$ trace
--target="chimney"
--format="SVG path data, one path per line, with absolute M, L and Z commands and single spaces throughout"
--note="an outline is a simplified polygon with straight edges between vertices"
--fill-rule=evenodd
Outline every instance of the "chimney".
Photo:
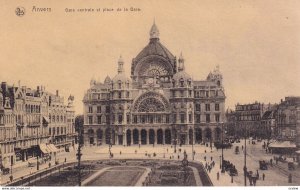
M 59 92 L 60 91 L 56 90 L 56 96 L 59 96 Z

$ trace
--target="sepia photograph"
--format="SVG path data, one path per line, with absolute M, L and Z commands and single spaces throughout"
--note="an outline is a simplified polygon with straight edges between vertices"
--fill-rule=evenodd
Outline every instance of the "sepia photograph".
M 300 184 L 300 1 L 292 0 L 236 0 L 230 1 L 208 0 L 175 1 L 171 0 L 110 0 L 15 1 L 2 0 L 0 5 L 0 189 L 77 188 L 133 188 L 189 188 L 203 186 L 211 189 L 228 188 L 267 188 L 299 190 Z

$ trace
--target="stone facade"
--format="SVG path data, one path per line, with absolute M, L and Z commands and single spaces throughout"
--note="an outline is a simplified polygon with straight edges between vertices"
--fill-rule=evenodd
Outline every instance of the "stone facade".
M 74 125 L 74 109 L 72 103 L 74 98 L 70 96 L 71 100 L 66 107 L 62 98 L 47 92 L 43 86 L 38 86 L 37 89 L 31 89 L 25 86 L 10 86 L 5 83 L 7 82 L 2 82 L 0 92 L 0 165 L 7 167 L 16 163 L 26 161 L 31 158 L 39 156 L 40 157 L 44 156 L 44 152 L 40 148 L 40 144 L 53 144 L 62 150 L 73 144 L 76 136 Z M 59 117 L 59 122 L 52 121 L 52 116 Z M 55 127 L 60 129 L 59 133 L 54 133 L 52 132 Z M 59 103 L 56 103 L 55 99 L 59 99 Z M 56 140 L 58 135 L 60 141 Z
M 90 87 L 85 94 L 83 101 L 84 105 L 84 141 L 85 145 L 91 145 L 114 144 L 122 145 L 141 144 L 187 144 L 218 141 L 221 137 L 222 126 L 224 122 L 225 116 L 224 110 L 225 98 L 222 75 L 219 70 L 218 66 L 208 75 L 206 80 L 200 81 L 194 80 L 185 70 L 185 62 L 181 53 L 178 60 L 167 48 L 160 43 L 158 27 L 154 23 L 150 31 L 150 43 L 132 60 L 131 69 L 131 78 L 127 77 L 123 67 L 125 64 L 121 56 L 118 61 L 118 74 L 111 79 L 108 75 L 103 82 L 91 80 Z
M 298 110 L 300 106 L 300 97 L 286 97 L 284 101 L 280 101 L 282 102 L 278 105 L 276 116 L 275 114 L 276 120 L 276 124 L 277 134 L 278 134 L 277 138 L 284 140 L 295 141 L 296 139 L 297 133 L 299 136 L 299 129 L 297 129 L 297 122 L 299 123 L 297 115 Z

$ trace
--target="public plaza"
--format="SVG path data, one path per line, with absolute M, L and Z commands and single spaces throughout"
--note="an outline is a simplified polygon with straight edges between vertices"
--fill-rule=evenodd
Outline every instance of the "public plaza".
M 222 149 L 211 148 L 204 145 L 193 145 L 176 146 L 176 153 L 174 153 L 175 147 L 170 145 L 149 145 L 137 146 L 139 145 L 127 146 L 113 145 L 109 150 L 109 146 L 84 146 L 82 149 L 82 162 L 89 160 L 97 161 L 106 160 L 132 159 L 135 160 L 150 160 L 181 161 L 184 157 L 184 152 L 187 152 L 187 160 L 190 162 L 196 162 L 204 164 L 215 162 L 215 166 L 210 171 L 206 170 L 213 186 L 244 186 L 244 175 L 243 171 L 244 163 L 244 154 L 242 150 L 239 154 L 235 154 L 235 148 L 225 149 L 223 150 L 224 156 L 224 160 L 230 160 L 235 166 L 239 175 L 231 177 L 228 172 L 222 173 L 220 162 L 222 153 Z M 264 160 L 267 162 L 279 155 L 268 153 L 262 147 L 263 143 L 249 144 L 249 140 L 247 140 L 247 171 L 259 172 L 259 178 L 256 182 L 256 186 L 286 186 L 296 186 L 300 184 L 299 168 L 293 171 L 289 171 L 286 162 L 273 163 L 273 167 L 269 165 L 268 170 L 259 170 L 259 160 Z M 25 165 L 14 168 L 13 169 L 14 182 L 23 177 L 33 175 L 44 170 L 49 170 L 49 163 L 41 164 L 38 172 L 35 167 L 29 167 Z M 76 151 L 69 152 L 58 153 L 56 159 L 60 165 L 71 163 L 75 163 L 71 166 L 77 165 Z M 9 179 L 9 175 L 1 175 L 1 185 L 8 185 Z M 243 140 L 239 143 L 234 143 L 232 147 L 245 145 Z M 139 179 L 136 184 L 130 184 L 133 185 L 142 186 L 142 179 Z M 55 161 L 52 159 L 50 168 L 55 167 Z M 290 184 L 288 177 L 290 173 L 292 176 L 292 181 Z M 195 155 L 193 159 L 192 153 L 193 149 L 195 151 Z M 118 182 L 114 181 L 113 185 L 118 186 Z M 249 186 L 249 182 L 247 177 L 247 186 Z M 110 156 L 110 150 L 114 157 Z M 265 179 L 261 179 L 264 173 Z M 144 170 L 145 174 L 150 171 Z M 219 171 L 219 180 L 217 176 Z M 64 162 L 66 157 L 68 159 Z M 98 169 L 95 173 L 99 172 Z

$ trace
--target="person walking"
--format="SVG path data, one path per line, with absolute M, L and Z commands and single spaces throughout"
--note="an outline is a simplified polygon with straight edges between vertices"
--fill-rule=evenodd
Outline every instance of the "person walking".
M 264 172 L 262 176 L 263 180 L 264 182 L 265 176 Z
M 218 171 L 217 174 L 217 180 L 219 180 L 220 175 Z

